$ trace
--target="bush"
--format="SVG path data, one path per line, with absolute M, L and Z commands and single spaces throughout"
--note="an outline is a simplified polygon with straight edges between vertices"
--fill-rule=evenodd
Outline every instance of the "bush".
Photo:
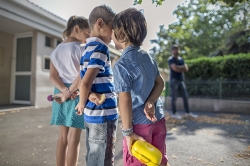
M 250 54 L 239 54 L 235 55 L 231 55 L 208 58 L 210 57 L 202 57 L 195 59 L 190 60 L 186 60 L 186 64 L 187 63 L 189 67 L 189 71 L 185 74 L 185 79 L 188 80 L 219 80 L 217 79 L 224 80 L 250 80 Z
M 195 59 L 189 60 L 185 60 L 189 67 L 189 71 L 185 74 L 185 78 L 188 92 L 190 97 L 215 98 L 231 99 L 250 100 L 250 54 L 239 54 L 235 55 L 229 55 L 221 57 L 214 57 L 210 58 L 206 57 L 202 57 Z

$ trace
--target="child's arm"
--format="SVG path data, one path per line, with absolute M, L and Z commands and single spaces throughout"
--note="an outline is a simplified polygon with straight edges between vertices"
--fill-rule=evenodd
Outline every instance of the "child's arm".
M 90 90 L 93 82 L 95 78 L 100 70 L 99 68 L 88 68 L 84 76 L 80 82 L 80 97 L 79 102 L 75 109 L 77 110 L 77 114 L 81 116 L 84 111 L 84 108 L 86 104 L 87 98 L 88 100 Z
M 62 80 L 60 79 L 59 74 L 57 70 L 54 66 L 52 62 L 50 62 L 50 74 L 49 78 L 51 82 L 55 87 L 61 91 L 60 95 L 56 95 L 60 98 L 55 99 L 58 103 L 62 103 L 63 102 L 69 98 L 71 96 L 69 92 L 67 92 L 66 88 L 67 88 L 64 84 Z
M 158 75 L 155 81 L 155 84 L 146 102 L 145 101 L 145 106 L 144 111 L 146 115 L 146 117 L 150 120 L 154 122 L 158 120 L 156 118 L 155 115 L 155 109 L 154 105 L 157 100 L 160 96 L 164 88 L 164 81 L 162 77 L 160 76 L 162 75 Z
M 78 89 L 78 84 L 80 80 L 80 76 L 79 74 L 70 86 L 69 88 L 65 87 L 64 91 L 58 94 L 56 94 L 57 98 L 55 98 L 55 101 L 59 103 L 63 103 L 65 101 L 69 98 L 72 100 L 76 98 L 78 96 L 77 87 Z
M 50 62 L 50 74 L 49 78 L 52 84 L 58 89 L 62 92 L 64 91 L 66 87 L 62 81 L 59 76 L 59 74 L 57 70 L 54 66 L 52 62 Z
M 121 92 L 118 94 L 119 98 L 119 105 L 118 105 L 121 116 L 122 121 L 122 125 L 124 129 L 127 129 L 132 128 L 132 102 L 131 93 L 129 92 Z
M 122 123 L 122 129 L 126 134 L 126 131 L 131 130 L 129 134 L 130 135 L 125 136 L 126 138 L 128 149 L 130 154 L 132 155 L 131 151 L 131 147 L 133 142 L 139 139 L 145 141 L 143 138 L 134 133 L 133 134 L 132 119 L 132 100 L 130 92 L 120 92 L 119 95 L 119 110 L 121 115 Z
M 144 139 L 133 132 L 132 119 L 132 105 L 131 88 L 131 79 L 129 75 L 123 67 L 123 65 L 116 63 L 114 67 L 114 80 L 115 90 L 118 95 L 119 99 L 118 102 L 119 100 L 118 106 L 122 121 L 122 132 L 123 136 L 125 136 L 127 144 L 128 149 L 130 154 L 132 155 L 131 150 L 132 143 L 137 140 L 139 139 L 145 141 Z
M 79 94 L 77 90 L 78 89 L 80 89 L 81 82 L 80 75 L 80 73 L 77 78 L 75 80 L 71 85 L 69 88 L 70 91 L 73 92 L 71 98 L 71 99 L 75 99 Z M 101 94 L 93 93 L 89 93 L 88 100 L 96 104 L 97 105 L 101 105 L 105 100 L 102 102 L 100 102 L 101 98 Z

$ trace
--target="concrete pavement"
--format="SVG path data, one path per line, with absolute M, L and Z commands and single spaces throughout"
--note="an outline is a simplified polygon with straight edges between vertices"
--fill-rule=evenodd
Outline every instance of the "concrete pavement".
M 166 114 L 168 128 L 167 141 L 167 147 L 170 166 L 201 166 L 205 165 L 216 166 L 250 166 L 250 115 L 209 113 L 201 112 L 198 119 L 191 119 L 187 118 L 180 120 L 176 120 L 172 119 Z M 11 111 L 5 112 L 0 112 L 0 166 L 7 166 L 11 165 L 18 166 L 41 166 L 46 165 L 51 166 L 55 166 L 55 151 L 58 131 L 58 127 L 49 125 L 51 113 L 51 108 L 30 109 L 18 111 L 16 108 Z M 118 166 L 123 166 L 122 157 L 122 138 L 121 131 L 118 130 L 117 138 L 115 165 Z M 79 159 L 79 165 L 85 166 L 85 156 L 86 152 L 85 145 L 85 131 L 82 132 L 81 149 Z

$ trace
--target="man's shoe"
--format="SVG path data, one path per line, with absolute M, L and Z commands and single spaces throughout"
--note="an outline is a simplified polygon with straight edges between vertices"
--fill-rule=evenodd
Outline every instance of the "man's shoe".
M 184 115 L 188 117 L 197 118 L 199 116 L 192 113 L 187 113 Z
M 178 114 L 172 114 L 172 116 L 171 117 L 175 119 L 182 119 L 182 117 Z

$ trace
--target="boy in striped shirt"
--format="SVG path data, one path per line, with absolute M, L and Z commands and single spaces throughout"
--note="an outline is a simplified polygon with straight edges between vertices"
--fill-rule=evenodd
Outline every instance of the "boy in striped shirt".
M 118 119 L 117 99 L 114 90 L 113 79 L 113 75 L 108 47 L 107 45 L 111 42 L 112 28 L 112 20 L 115 15 L 111 8 L 105 5 L 100 5 L 102 6 L 95 7 L 90 14 L 89 19 L 89 23 L 91 30 L 90 38 L 88 38 L 83 55 L 80 62 L 81 67 L 80 68 L 81 81 L 80 86 L 80 100 L 76 108 L 79 115 L 84 113 L 84 117 L 86 132 L 86 148 L 87 146 L 86 162 L 87 166 L 110 166 L 114 165 L 114 157 L 116 134 Z M 97 102 L 93 103 L 88 100 L 88 97 L 90 92 L 96 93 L 98 95 L 105 94 L 106 100 L 101 104 Z

